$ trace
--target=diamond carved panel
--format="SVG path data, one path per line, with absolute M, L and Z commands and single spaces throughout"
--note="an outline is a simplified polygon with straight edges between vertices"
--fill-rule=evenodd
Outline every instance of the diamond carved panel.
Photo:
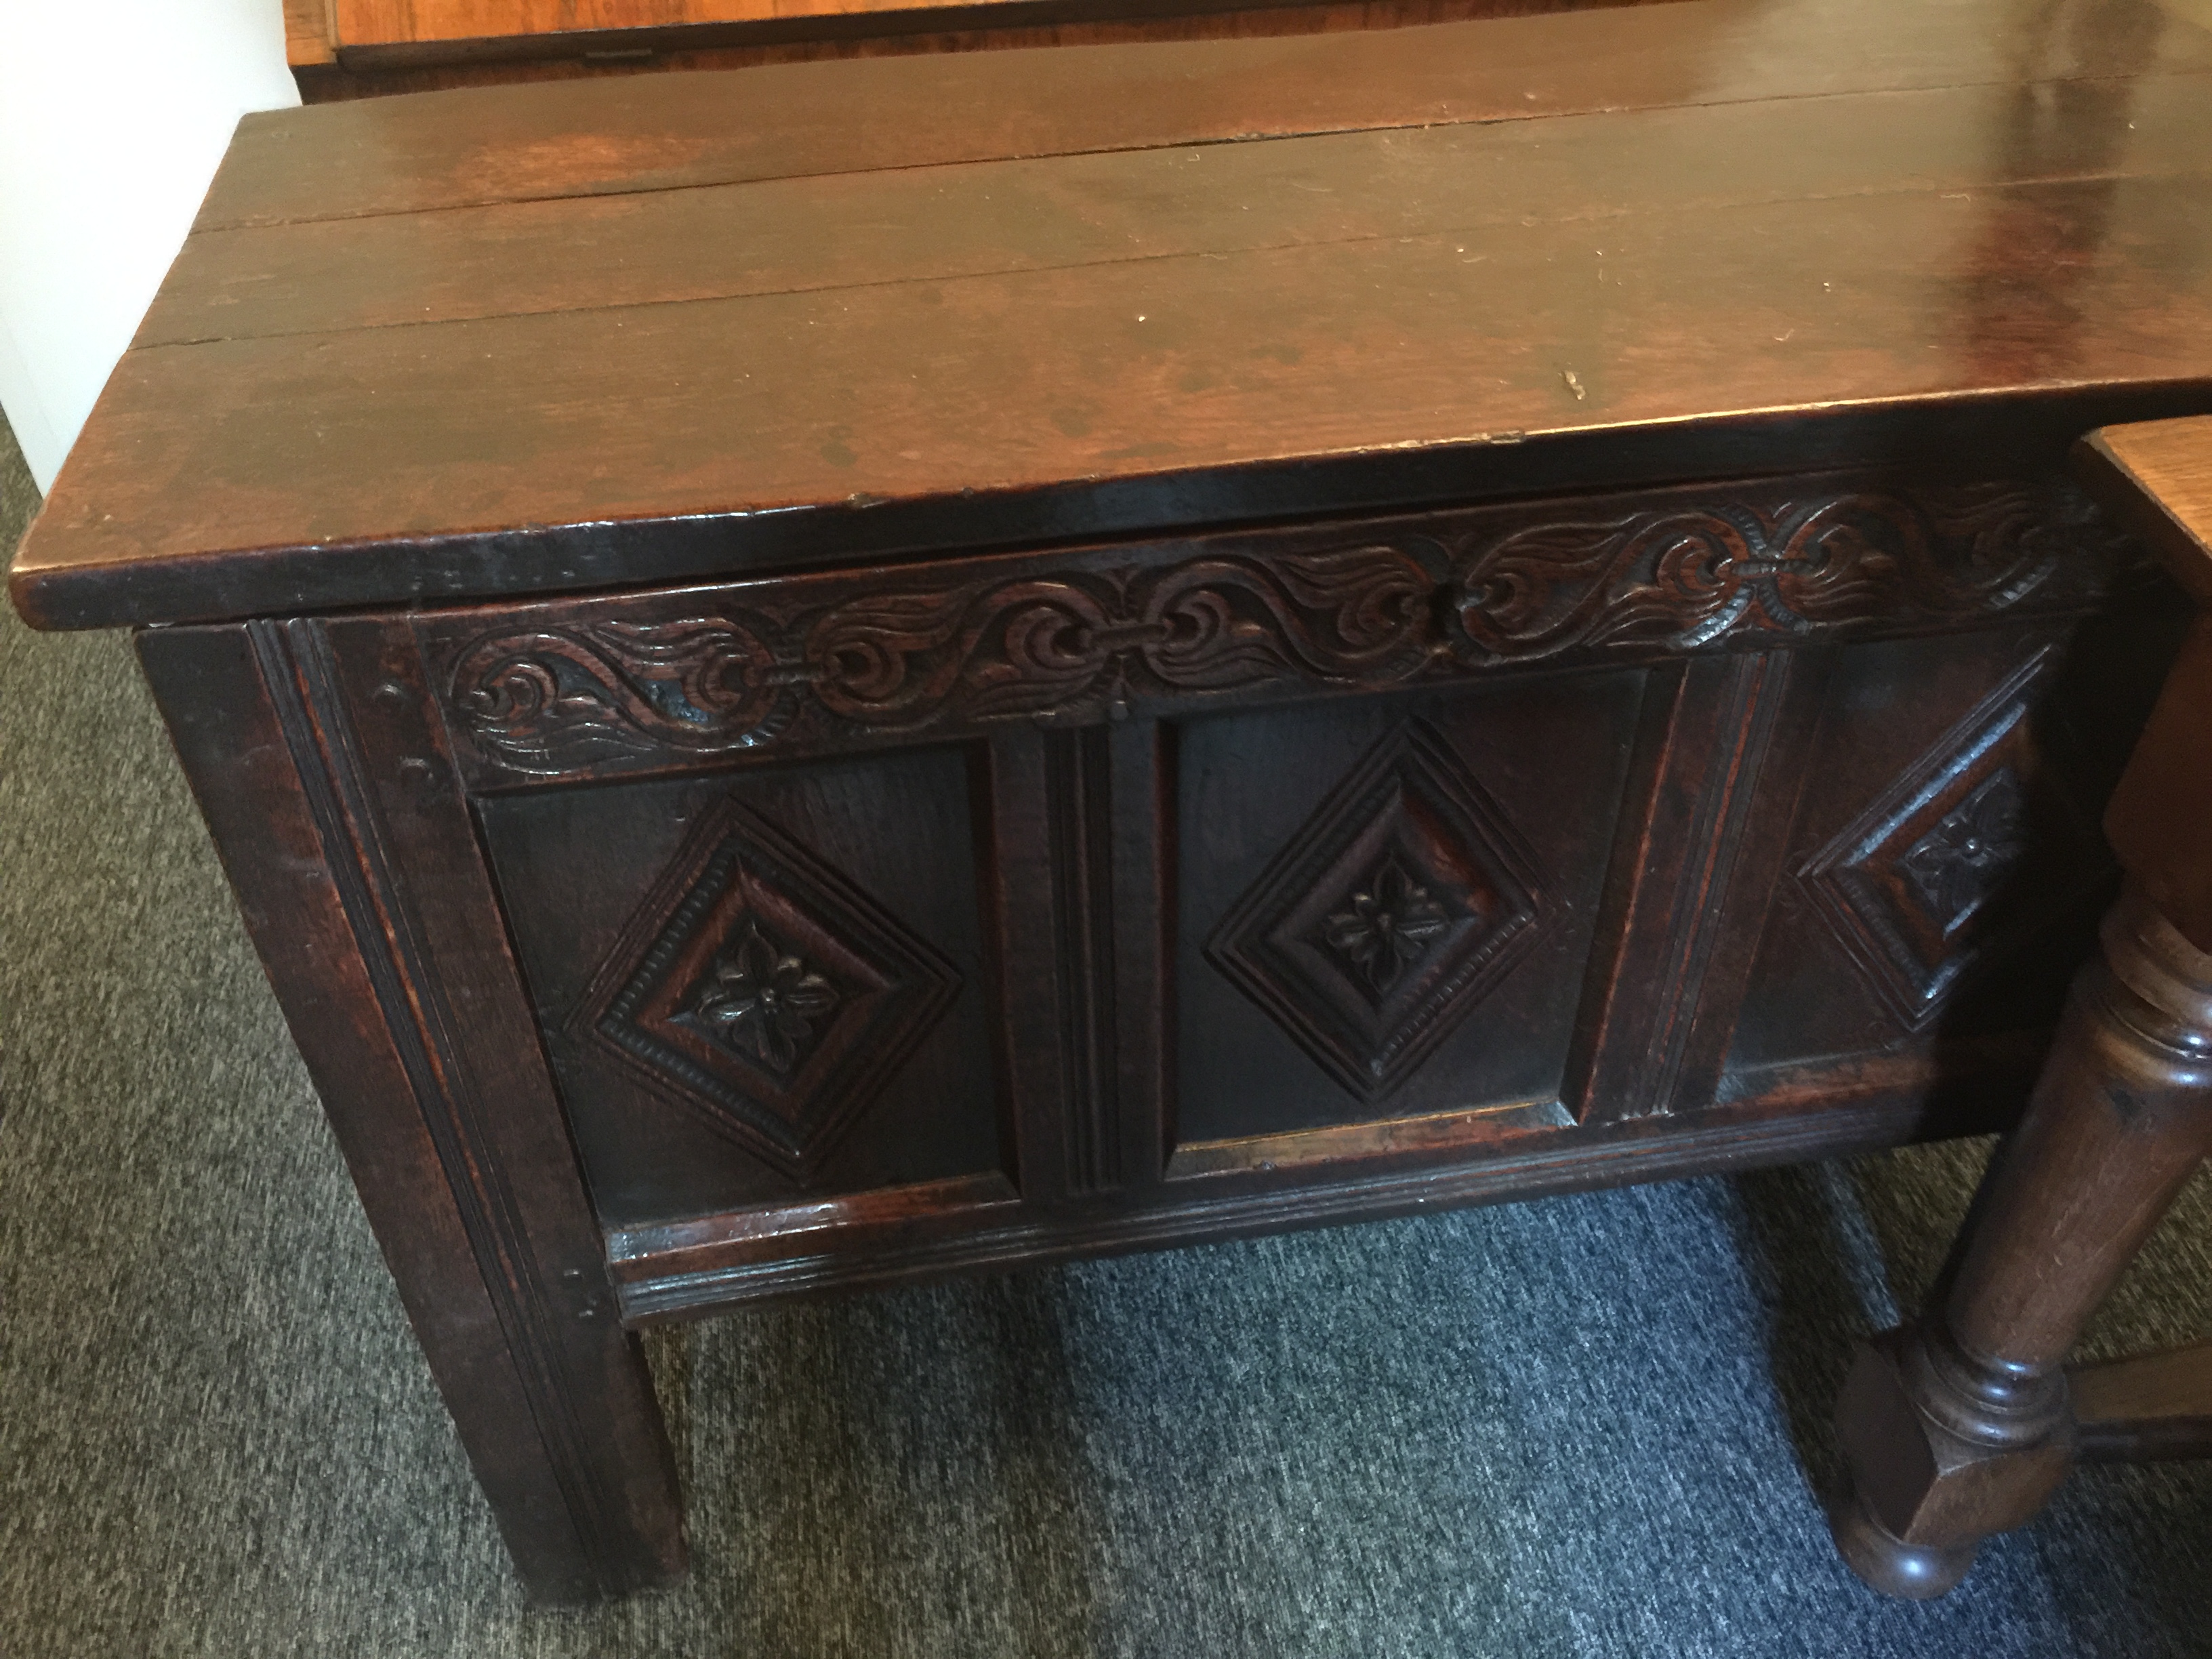
M 727 800 L 706 815 L 639 908 L 599 969 L 574 1019 L 593 1044 L 659 1094 L 691 1109 L 740 1145 L 797 1176 L 810 1175 L 943 1017 L 961 988 L 957 970 L 882 906 L 761 816 Z
M 1826 925 L 1863 981 L 1908 1030 L 1928 1028 L 1960 985 L 1986 963 L 2000 959 L 2102 883 L 2109 865 L 2090 823 L 2038 750 L 2030 718 L 2030 692 L 2053 664 L 2048 648 L 2014 672 L 1796 872 Z
M 1370 1101 L 1397 1089 L 1534 943 L 1544 884 L 1536 857 L 1443 736 L 1418 720 L 1388 736 L 1339 785 L 1224 916 L 1206 945 L 1206 958 L 1346 1089 Z

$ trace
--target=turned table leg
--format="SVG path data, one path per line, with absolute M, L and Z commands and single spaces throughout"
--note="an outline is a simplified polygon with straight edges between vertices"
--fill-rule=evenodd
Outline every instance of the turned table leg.
M 2201 608 L 2106 812 L 2106 836 L 2129 879 L 2102 929 L 2100 951 L 2078 976 L 2023 1122 L 1990 1165 L 1960 1245 L 1920 1322 L 1872 1338 L 1859 1356 L 1837 1407 L 1851 1483 L 1831 1516 L 1839 1552 L 1867 1583 L 1893 1595 L 1933 1597 L 1959 1582 L 1984 1537 L 2024 1523 L 2042 1507 L 2075 1457 L 2077 1435 L 2063 1362 L 2069 1347 L 2212 1145 L 2212 418 L 2106 428 L 2075 446 L 2072 469 L 2094 495 L 2156 554 Z M 2176 1444 L 2192 1437 L 2193 1408 L 2163 1367 L 2086 1382 L 2094 1409 L 2117 1425 L 2098 1443 L 2128 1439 L 2137 1419 Z
M 2101 953 L 2081 973 L 2023 1124 L 1992 1165 L 1954 1273 L 1920 1324 L 1879 1335 L 1861 1352 L 1837 1407 L 1852 1486 L 1833 1513 L 1836 1542 L 1850 1566 L 1878 1590 L 1915 1598 L 1939 1595 L 1960 1580 L 1984 1536 L 2022 1524 L 2040 1509 L 2071 1462 L 2074 1431 L 2062 1362 L 2078 1334 L 2212 1144 L 2212 963 L 2132 887 L 2106 919 Z

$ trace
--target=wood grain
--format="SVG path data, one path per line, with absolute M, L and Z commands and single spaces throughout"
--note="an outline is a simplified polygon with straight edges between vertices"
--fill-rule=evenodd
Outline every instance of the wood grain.
M 1838 1547 L 1875 1588 L 1911 1598 L 1940 1595 L 1960 1580 L 1986 1536 L 2025 1523 L 2043 1506 L 2075 1453 L 2077 1429 L 2059 1365 L 2098 1306 L 2212 1146 L 2203 1058 L 2212 1045 L 2212 791 L 2203 759 L 2212 736 L 2212 617 L 2200 610 L 2108 805 L 2104 829 L 2128 883 L 2102 924 L 2100 950 L 2078 976 L 2023 1123 L 1995 1157 L 1929 1309 L 1917 1324 L 1881 1334 L 1863 1347 L 1837 1407 L 1852 1483 L 1832 1511 Z M 2208 421 L 2182 420 L 2094 432 L 2074 448 L 2073 471 L 2121 523 L 2139 533 L 2201 606 L 2212 592 L 2205 557 Z M 2087 1368 L 2076 1375 L 2080 1451 L 2096 1459 L 2191 1456 L 2212 1449 L 2212 1369 L 2202 1350 Z M 2000 838 L 2020 817 L 2008 810 L 1982 815 Z
M 2199 951 L 2212 951 L 2212 859 L 2206 855 L 2206 826 L 2212 823 L 2212 771 L 2203 762 L 2212 747 L 2212 619 L 2200 611 L 2105 815 L 2104 830 L 2118 857 L 2175 927 Z
M 1727 1048 L 1794 819 L 1802 775 L 1767 763 L 1769 750 L 1800 756 L 1808 750 L 1830 659 L 1817 652 L 1801 660 L 1779 653 L 1689 663 L 1651 679 L 1610 870 L 1599 940 L 1590 954 L 1578 1030 L 1563 1094 L 1583 1122 L 1707 1109 L 1717 1095 Z
M 672 76 L 635 88 L 520 88 L 294 116 L 242 132 L 204 223 L 313 218 L 200 233 L 114 377 L 15 568 L 17 604 L 46 626 L 216 618 L 275 608 L 585 587 L 972 546 L 1703 471 L 1805 468 L 1858 445 L 2039 456 L 2087 425 L 2197 410 L 2212 401 L 2212 188 L 2203 74 L 2172 72 L 2210 43 L 2127 0 L 2096 0 L 2039 34 L 1996 0 L 1863 18 L 1811 10 L 1833 49 L 1768 57 L 1729 0 L 1341 37 L 1067 52 L 1029 84 L 974 64 L 823 65 L 817 81 Z M 1222 146 L 1188 140 L 1372 119 L 1386 129 Z
M 283 0 L 288 64 L 295 69 L 303 66 L 328 65 L 336 62 L 329 0 Z
M 1692 216 L 1751 204 L 1894 191 L 1970 192 L 2036 183 L 2212 173 L 2212 73 L 2083 84 L 2083 97 L 2127 106 L 2131 124 L 2057 121 L 2031 144 L 1986 146 L 2019 102 L 2014 88 L 1978 87 L 1315 137 L 1266 143 L 967 164 L 203 232 L 191 238 L 134 342 L 140 346 L 947 279 L 1199 254 L 1214 257 L 1285 247 L 1466 233 L 1475 264 L 1518 227 L 1570 222 L 1605 228 L 1622 216 Z
M 2212 775 L 2203 762 L 2212 738 L 2212 620 L 2201 609 L 2106 815 L 2106 832 L 2119 858 L 2169 921 L 2198 950 L 2212 951 L 2212 858 L 2206 855 L 2205 825 L 2212 821 Z M 2091 434 L 2073 451 L 2073 471 L 2108 510 L 2141 538 L 2201 607 L 2212 604 L 2212 419 L 2189 419 L 2110 428 Z
M 2069 1368 L 2068 1379 L 2077 1431 L 2076 1455 L 2084 1461 L 2136 1462 L 2212 1457 L 2212 1341 L 2160 1352 Z
M 1741 1170 L 1869 1151 L 1925 1135 L 1987 1133 L 2016 1111 L 2021 1077 L 1999 1073 L 1938 1086 L 1935 1109 L 1925 1066 L 1872 1082 L 1863 1077 L 1778 1103 L 1747 1103 L 1689 1123 L 1635 1120 L 1568 1139 L 1529 1135 L 1526 1121 L 1506 1123 L 1504 1133 L 1423 1146 L 1417 1132 L 1395 1147 L 1369 1126 L 1312 1133 L 1305 1158 L 1208 1161 L 1166 1201 L 1138 1200 L 1061 1214 L 1023 1209 L 1000 1177 L 968 1186 L 877 1194 L 863 1204 L 811 1205 L 775 1214 L 738 1212 L 611 1234 L 609 1252 L 625 1322 L 638 1328 L 802 1296 L 924 1281 L 963 1273 L 1307 1228 L 1702 1173 Z
M 2212 1038 L 2212 958 L 2179 936 L 2137 889 L 2130 889 L 2105 919 L 2100 952 L 2081 971 L 2023 1122 L 1993 1160 L 1933 1306 L 1917 1324 L 1881 1334 L 1863 1347 L 1836 1408 L 1852 1488 L 1835 1514 L 1838 1542 L 1849 1563 L 1876 1589 L 1913 1598 L 1940 1595 L 1960 1580 L 1985 1536 L 2025 1524 L 2042 1508 L 2071 1463 L 2073 1427 L 2061 1363 L 2090 1318 L 2212 1145 L 2202 1057 Z
M 675 1482 L 636 1347 L 614 1327 L 782 1295 L 1796 1158 L 2004 1123 L 2015 1112 L 2109 870 L 2094 825 L 2175 638 L 2172 592 L 2058 470 L 2084 427 L 2212 408 L 2209 43 L 2141 0 L 1689 0 L 1679 6 L 1457 27 L 511 89 L 251 122 L 144 335 L 120 365 L 15 569 L 16 601 L 48 626 L 130 621 L 517 1563 L 543 1594 L 611 1593 L 679 1570 Z M 2045 1085 L 2042 1146 L 2095 1176 L 2087 1253 L 2045 1310 L 2020 1241 L 2058 1211 L 2039 1176 L 1960 1280 L 1969 1352 L 2046 1364 L 2138 1229 L 2130 1164 L 2167 1178 L 2203 1132 L 2161 1018 L 2204 1030 L 2212 970 L 2132 933 L 2110 941 L 2117 977 L 2189 995 L 2140 1019 L 2089 981 Z M 2017 1472 L 1932 1489 L 1876 1458 L 1861 1494 L 1925 1543 L 2026 1511 L 2063 1461 L 2038 1395 Z M 2144 1109 L 2094 1085 L 2118 1053 L 2148 1080 Z
M 408 769 L 363 757 L 351 720 L 333 703 L 326 636 L 313 625 L 255 624 L 213 631 L 175 630 L 143 637 L 141 653 L 196 793 L 222 843 L 225 865 L 432 1369 L 526 1587 L 544 1601 L 589 1600 L 681 1577 L 685 1559 L 676 1475 L 639 1346 L 617 1327 L 599 1236 L 526 1016 L 500 927 L 470 921 L 467 894 L 487 900 L 481 864 L 460 842 L 459 864 L 423 859 L 404 898 L 393 888 L 391 862 L 438 825 L 421 784 L 438 773 L 435 741 L 419 732 Z
M 1245 140 L 1252 137 L 1949 86 L 2051 82 L 2212 68 L 2212 33 L 2168 16 L 2148 0 L 2098 0 L 2057 11 L 2034 0 L 1955 0 L 1947 5 L 1854 5 L 1846 0 L 1686 0 L 1680 3 L 1321 34 L 882 58 L 754 67 L 733 82 L 714 74 L 677 73 L 495 87 L 246 116 L 198 218 L 198 228 L 973 161 Z
M 349 45 L 449 40 L 554 31 L 608 29 L 725 21 L 764 11 L 757 0 L 331 0 L 342 40 Z
M 432 55 L 422 48 L 462 46 L 511 52 L 520 49 L 520 38 L 534 38 L 539 51 L 586 48 L 617 52 L 644 31 L 656 40 L 727 36 L 727 26 L 819 18 L 859 17 L 920 10 L 910 0 L 331 0 L 339 40 L 351 58 L 373 64 L 423 60 Z M 963 10 L 987 13 L 993 6 L 1019 6 L 1025 0 L 963 0 Z M 405 55 L 392 48 L 411 48 Z
M 1681 0 L 1326 0 L 1325 3 L 1271 4 L 1267 0 L 981 0 L 981 3 L 922 7 L 899 12 L 799 16 L 732 25 L 708 25 L 349 49 L 345 62 L 295 68 L 304 101 L 309 104 L 468 87 L 734 69 L 865 58 L 1337 33 Z
M 951 505 L 969 544 L 1349 505 L 1345 479 L 1296 463 L 1377 457 L 1369 483 L 1404 499 L 1536 482 L 1548 441 L 1607 435 L 1656 472 L 1711 471 L 1729 453 L 1762 467 L 1815 465 L 1834 451 L 1836 417 L 1944 415 L 1954 446 L 1967 446 L 1984 400 L 2015 452 L 2107 415 L 2212 395 L 2212 251 L 2197 232 L 2196 180 L 2026 186 L 1988 197 L 1876 196 L 1623 220 L 1600 235 L 1583 225 L 1518 227 L 1479 264 L 1450 236 L 1342 243 L 982 277 L 152 349 L 127 355 L 15 562 L 11 590 L 25 615 L 50 627 L 214 617 L 266 607 L 582 586 L 860 558 L 929 544 L 932 510 Z M 2021 307 L 2009 273 L 2063 254 L 2050 306 Z
M 915 0 L 327 0 L 331 22 L 319 21 L 326 0 L 289 0 L 312 5 L 318 15 L 318 34 L 342 46 L 351 61 L 375 64 L 436 61 L 436 46 L 474 48 L 467 56 L 601 49 L 617 53 L 640 37 L 659 43 L 730 38 L 732 30 L 713 27 L 907 13 L 1037 11 L 1034 0 L 961 0 L 957 6 L 917 4 Z M 1555 0 L 1492 0 L 1480 9 L 1503 14 L 1569 9 Z M 1110 17 L 1131 7 L 1094 4 L 1060 8 L 1069 15 Z M 1636 3 L 1638 0 L 1599 0 L 1607 4 Z M 404 54 L 387 49 L 416 47 Z M 328 56 L 302 61 L 330 62 Z

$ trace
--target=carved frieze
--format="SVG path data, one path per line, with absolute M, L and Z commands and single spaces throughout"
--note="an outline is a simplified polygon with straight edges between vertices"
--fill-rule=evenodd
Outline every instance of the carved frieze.
M 658 623 L 609 622 L 484 637 L 461 658 L 452 678 L 451 707 L 480 748 L 516 770 L 556 772 L 625 752 L 744 750 L 775 740 L 809 707 L 867 732 L 897 732 L 941 722 L 1059 716 L 1146 695 L 1220 692 L 1288 680 L 1352 686 L 1395 684 L 1419 672 L 1429 654 L 1431 574 L 1408 555 L 1389 546 L 1364 546 L 1267 562 L 1207 556 L 1158 569 L 1088 572 L 936 587 L 881 586 L 779 629 L 764 617 L 698 617 Z
M 1706 486 L 1577 502 L 1482 508 L 1359 524 L 1030 557 L 957 560 L 909 571 L 822 574 L 681 598 L 591 599 L 526 608 L 514 623 L 459 638 L 430 624 L 456 733 L 494 769 L 545 775 L 756 750 L 781 742 L 880 738 L 1009 719 L 1074 721 L 1103 719 L 1136 701 L 1158 705 L 1274 690 L 1376 690 L 1514 665 L 1770 647 L 1826 636 L 1970 627 L 2015 611 L 2083 609 L 2135 568 L 2133 551 L 2061 483 L 1881 489 L 1797 483 Z
M 1759 646 L 1875 621 L 1902 629 L 2000 614 L 2040 596 L 2062 601 L 2096 589 L 2123 544 L 2081 497 L 2056 486 L 1995 483 L 1974 487 L 1744 496 L 1585 520 L 1535 523 L 1465 547 L 1457 615 L 1476 661 L 1522 661 L 1589 647 L 1699 648 L 1731 637 Z

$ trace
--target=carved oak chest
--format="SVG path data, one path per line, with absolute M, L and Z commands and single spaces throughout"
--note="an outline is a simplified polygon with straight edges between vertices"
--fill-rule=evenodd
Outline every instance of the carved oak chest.
M 2096 423 L 2212 404 L 2212 112 L 2203 33 L 2079 30 L 2039 56 L 1999 0 L 1814 13 L 1787 59 L 1753 50 L 1721 0 L 1356 34 L 827 64 L 426 94 L 248 118 L 189 242 L 17 561 L 15 600 L 45 626 L 137 625 L 143 659 L 428 1355 L 526 1580 L 549 1597 L 617 1592 L 681 1571 L 677 1485 L 632 1328 L 793 1293 L 1830 1153 L 2008 1121 L 2112 876 L 2096 821 L 2179 634 L 2181 606 L 2059 473 L 2065 443 Z

